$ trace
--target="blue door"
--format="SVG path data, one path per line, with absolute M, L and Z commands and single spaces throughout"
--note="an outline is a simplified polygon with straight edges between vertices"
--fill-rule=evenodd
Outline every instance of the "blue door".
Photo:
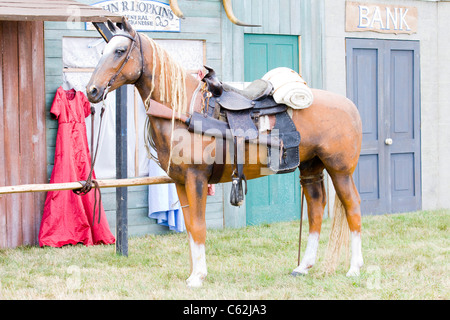
M 295 172 L 287 174 L 272 175 L 248 181 L 248 193 L 246 199 L 246 221 L 247 225 L 254 225 L 262 223 L 267 223 L 300 219 L 300 195 L 299 172 L 298 168 Z M 261 78 L 265 73 L 277 67 L 288 67 L 298 72 L 299 70 L 299 55 L 298 36 L 275 35 L 245 34 L 244 40 L 245 44 L 244 50 L 245 62 L 245 81 L 248 82 Z
M 347 57 L 347 95 L 357 106 L 362 117 L 363 137 L 361 156 L 354 177 L 360 195 L 363 214 L 374 214 L 415 211 L 421 208 L 420 135 L 420 90 L 419 67 L 419 41 L 406 41 L 363 39 L 346 39 Z

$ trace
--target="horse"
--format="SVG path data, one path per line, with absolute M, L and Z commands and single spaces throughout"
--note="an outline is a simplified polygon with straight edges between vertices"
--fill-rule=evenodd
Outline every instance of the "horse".
M 150 38 L 143 34 L 137 33 L 124 17 L 122 22 L 116 25 L 111 22 L 106 23 L 114 35 L 107 44 L 86 88 L 87 97 L 91 103 L 99 103 L 108 93 L 126 84 L 134 84 L 148 109 L 152 103 L 162 104 L 171 110 L 171 117 L 160 117 L 148 116 L 149 131 L 161 166 L 175 183 L 177 192 L 184 216 L 189 246 L 190 268 L 190 275 L 186 281 L 188 287 L 200 287 L 207 276 L 206 254 L 205 249 L 206 231 L 205 212 L 208 186 L 208 182 L 212 174 L 214 164 L 202 158 L 202 152 L 214 142 L 214 138 L 187 131 L 187 124 L 179 119 L 189 116 L 188 109 L 191 104 L 195 110 L 201 110 L 203 102 L 195 93 L 202 83 L 197 77 L 188 74 L 161 48 Z M 291 274 L 296 275 L 306 275 L 308 271 L 315 263 L 326 200 L 326 193 L 323 180 L 323 170 L 328 171 L 336 191 L 336 200 L 345 210 L 343 221 L 348 223 L 347 236 L 351 234 L 351 264 L 346 276 L 358 276 L 363 263 L 361 251 L 361 220 L 360 197 L 352 177 L 359 158 L 362 136 L 361 120 L 356 106 L 346 97 L 325 90 L 312 89 L 314 100 L 311 106 L 305 109 L 293 110 L 292 119 L 301 135 L 301 142 L 299 146 L 300 162 L 300 179 L 306 201 L 309 226 L 309 233 L 304 257 Z M 200 152 L 183 153 L 184 161 L 173 161 L 174 131 L 181 132 L 201 147 Z M 263 152 L 259 152 L 256 161 L 244 164 L 244 172 L 247 179 L 253 179 L 263 176 L 267 161 Z M 230 182 L 233 171 L 233 164 L 226 162 L 219 183 Z M 245 153 L 250 152 L 252 146 L 245 141 Z

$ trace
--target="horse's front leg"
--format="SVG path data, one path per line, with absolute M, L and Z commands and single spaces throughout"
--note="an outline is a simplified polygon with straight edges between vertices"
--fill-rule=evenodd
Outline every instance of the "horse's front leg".
M 185 180 L 185 184 L 176 184 L 178 196 L 183 209 L 184 218 L 189 242 L 191 272 L 190 276 L 187 280 L 188 287 L 200 287 L 206 277 L 207 273 L 205 250 L 206 230 L 205 211 L 206 207 L 207 191 L 208 186 L 206 177 L 194 169 L 188 169 Z

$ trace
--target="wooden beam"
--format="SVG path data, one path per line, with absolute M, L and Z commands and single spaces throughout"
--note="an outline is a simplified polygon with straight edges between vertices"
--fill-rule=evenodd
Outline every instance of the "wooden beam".
M 20 183 L 25 184 L 34 183 L 35 172 L 34 169 L 34 148 L 32 145 L 34 131 L 32 130 L 34 121 L 33 114 L 33 92 L 30 85 L 30 76 L 32 76 L 33 67 L 32 54 L 32 40 L 33 22 L 18 21 L 18 45 L 19 67 L 18 73 L 19 85 L 18 89 L 19 97 L 19 113 L 20 117 L 19 126 L 19 139 L 20 143 L 19 147 L 20 153 Z M 23 245 L 34 245 L 37 238 L 37 234 L 35 234 L 35 216 L 34 211 L 36 207 L 35 202 L 35 198 L 33 194 L 22 194 L 20 203 L 22 215 L 22 219 L 21 223 L 22 229 L 22 237 Z
M 20 142 L 19 121 L 20 117 L 19 112 L 19 81 L 18 76 L 19 64 L 18 41 L 18 22 L 9 22 L 3 24 L 3 35 L 1 40 L 3 41 L 3 97 L 4 109 L 3 113 L 4 137 L 4 163 L 1 164 L 5 166 L 5 183 L 8 185 L 17 185 L 21 184 L 20 177 Z M 22 224 L 21 197 L 18 195 L 13 195 L 6 200 L 6 218 L 8 231 L 7 234 L 8 247 L 16 247 L 22 244 Z
M 4 139 L 5 139 L 4 118 L 4 109 L 3 86 L 3 53 L 0 57 L 0 163 L 3 165 L 0 165 L 0 184 L 4 185 L 6 183 L 6 179 L 5 175 L 6 173 L 5 162 Z M 6 203 L 6 199 L 2 199 L 0 196 L 0 248 L 7 248 L 7 222 Z M 3 44 L 4 32 L 8 32 L 3 28 L 4 22 L 0 21 L 0 52 L 4 53 L 3 52 Z M 8 27 L 6 24 L 6 28 Z
M 19 21 L 62 21 L 85 22 L 105 22 L 109 19 L 114 22 L 120 22 L 122 17 L 103 9 L 71 0 L 60 0 L 56 1 L 50 0 L 42 0 L 38 1 L 34 0 L 9 0 L 0 2 L 0 20 Z
M 33 34 L 32 39 L 32 68 L 33 114 L 33 139 L 34 159 L 33 164 L 35 172 L 33 183 L 39 183 L 43 184 L 48 182 L 47 171 L 46 124 L 45 74 L 44 39 L 44 22 L 34 22 L 32 30 Z M 41 218 L 46 198 L 46 193 L 35 193 L 35 205 L 34 214 L 36 242 L 38 240 Z
M 77 182 L 60 183 L 40 184 L 31 184 L 12 186 L 6 186 L 0 187 L 0 196 L 6 194 L 34 192 L 46 192 L 51 191 L 72 190 L 79 189 L 83 186 L 84 182 L 81 181 Z M 157 184 L 175 183 L 170 177 L 164 176 L 159 176 L 157 177 L 129 178 L 127 179 L 115 179 L 95 180 L 98 182 L 99 188 L 116 188 L 130 186 L 135 186 Z

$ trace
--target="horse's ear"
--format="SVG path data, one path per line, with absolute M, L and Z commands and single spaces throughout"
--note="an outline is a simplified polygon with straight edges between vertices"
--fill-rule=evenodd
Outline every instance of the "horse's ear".
M 122 19 L 122 29 L 127 32 L 134 37 L 135 31 L 131 25 L 127 20 L 127 18 L 123 16 Z
M 112 33 L 116 33 L 117 29 L 113 22 L 109 19 L 107 19 L 107 25 L 108 27 Z

